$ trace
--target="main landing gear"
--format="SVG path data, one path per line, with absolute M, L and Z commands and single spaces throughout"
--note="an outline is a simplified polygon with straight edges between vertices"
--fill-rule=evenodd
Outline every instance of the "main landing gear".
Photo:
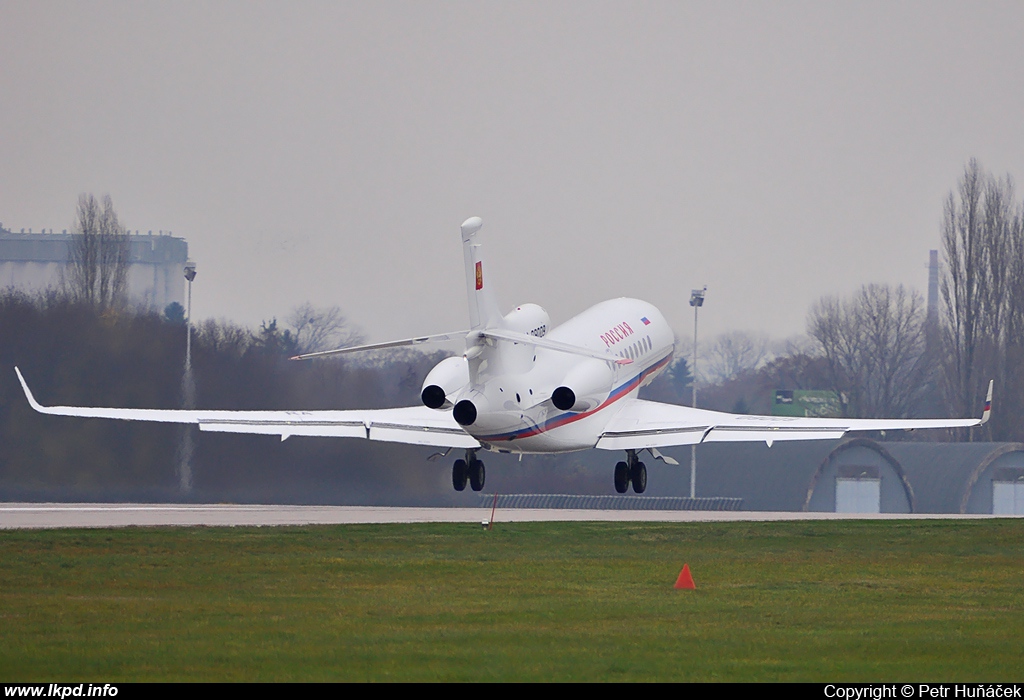
M 614 472 L 614 482 L 616 492 L 621 494 L 627 492 L 631 483 L 635 493 L 641 494 L 645 491 L 647 483 L 647 473 L 645 464 L 637 459 L 636 450 L 627 450 L 627 461 L 617 463 Z
M 462 491 L 466 488 L 467 480 L 473 491 L 481 491 L 485 482 L 485 470 L 484 463 L 476 457 L 474 449 L 467 449 L 466 454 L 466 460 L 458 459 L 454 462 L 452 474 L 453 487 L 457 491 Z

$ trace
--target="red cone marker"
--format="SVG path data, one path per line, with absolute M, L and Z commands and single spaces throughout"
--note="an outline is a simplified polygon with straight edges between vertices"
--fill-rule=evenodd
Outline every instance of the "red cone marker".
M 685 564 L 679 575 L 674 587 L 676 589 L 681 589 L 694 590 L 696 587 L 688 566 L 688 564 Z

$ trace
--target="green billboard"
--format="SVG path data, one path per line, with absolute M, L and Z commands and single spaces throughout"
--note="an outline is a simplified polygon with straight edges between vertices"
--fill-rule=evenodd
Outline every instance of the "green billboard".
M 771 415 L 782 416 L 809 417 L 839 417 L 843 415 L 843 397 L 837 392 L 825 390 L 776 390 L 771 404 Z

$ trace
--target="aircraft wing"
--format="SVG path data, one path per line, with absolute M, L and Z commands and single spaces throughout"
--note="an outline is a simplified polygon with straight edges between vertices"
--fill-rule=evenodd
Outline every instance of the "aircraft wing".
M 986 423 L 990 414 L 992 386 L 990 382 L 988 397 L 982 417 L 978 419 L 876 419 L 812 418 L 729 414 L 631 398 L 611 420 L 595 446 L 600 449 L 612 450 L 652 448 L 713 442 L 731 442 L 764 441 L 770 446 L 777 441 L 828 439 L 838 439 L 850 431 L 873 431 L 968 427 Z
M 293 436 L 351 437 L 373 440 L 442 447 L 475 448 L 480 446 L 478 441 L 463 430 L 453 419 L 450 411 L 444 412 L 421 406 L 387 409 L 299 411 L 253 411 L 146 409 L 56 406 L 43 406 L 36 400 L 19 370 L 15 368 L 19 381 L 32 408 L 38 412 L 51 415 L 190 424 L 195 424 L 203 431 L 276 435 L 283 440 Z

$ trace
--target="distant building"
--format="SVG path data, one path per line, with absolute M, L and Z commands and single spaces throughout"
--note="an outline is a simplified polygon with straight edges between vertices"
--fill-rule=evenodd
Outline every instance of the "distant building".
M 130 261 L 128 277 L 128 293 L 131 304 L 159 312 L 172 302 L 184 305 L 185 282 L 182 269 L 188 258 L 188 247 L 185 239 L 166 235 L 140 234 L 136 232 L 130 236 Z M 59 288 L 62 271 L 66 268 L 69 258 L 69 245 L 75 235 L 63 232 L 18 233 L 5 229 L 0 224 L 0 289 L 12 288 L 30 293 Z
M 814 511 L 860 513 L 987 513 L 999 515 L 1024 515 L 1024 443 L 967 443 L 881 442 L 866 438 L 838 440 L 777 443 L 770 448 L 764 443 L 714 443 L 698 446 L 698 495 L 743 498 L 743 510 L 788 511 Z

